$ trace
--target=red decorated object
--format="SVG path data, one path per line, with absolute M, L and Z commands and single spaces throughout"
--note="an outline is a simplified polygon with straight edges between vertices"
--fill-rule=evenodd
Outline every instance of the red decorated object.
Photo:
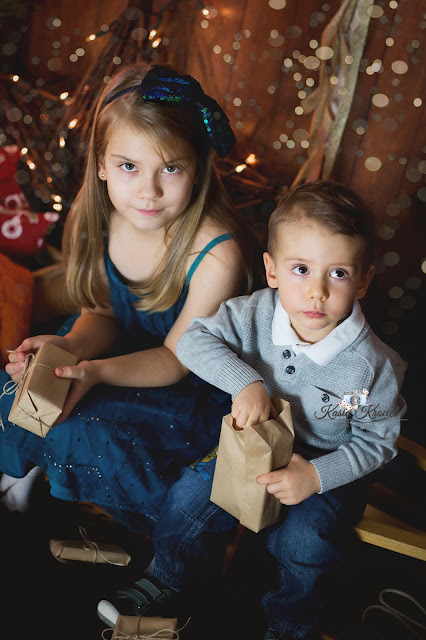
M 0 252 L 11 257 L 17 258 L 35 255 L 40 252 L 44 244 L 46 235 L 49 229 L 59 218 L 59 214 L 54 212 L 34 213 L 29 210 L 19 209 L 11 210 L 0 206 Z
M 20 154 L 18 147 L 14 145 L 9 145 L 0 148 L 0 252 L 13 258 L 21 258 L 33 256 L 40 252 L 44 244 L 46 236 L 49 230 L 59 219 L 59 214 L 55 212 L 36 213 L 31 211 L 29 204 L 16 179 Z

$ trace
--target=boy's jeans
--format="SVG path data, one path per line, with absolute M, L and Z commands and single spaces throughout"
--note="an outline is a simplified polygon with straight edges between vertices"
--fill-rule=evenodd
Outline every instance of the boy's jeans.
M 299 504 L 283 509 L 283 520 L 269 527 L 266 536 L 268 550 L 277 560 L 276 583 L 263 595 L 263 605 L 269 629 L 281 635 L 286 633 L 298 638 L 304 638 L 315 625 L 321 608 L 321 603 L 316 587 L 317 579 L 343 565 L 350 542 L 353 538 L 352 527 L 361 517 L 364 512 L 367 482 L 362 480 L 322 494 L 316 494 Z M 185 468 L 180 479 L 171 490 L 165 502 L 155 529 L 153 538 L 155 555 L 154 574 L 166 585 L 179 591 L 202 584 L 220 573 L 224 535 L 237 525 L 237 520 L 209 500 L 215 463 L 214 459 L 201 465 L 201 471 Z

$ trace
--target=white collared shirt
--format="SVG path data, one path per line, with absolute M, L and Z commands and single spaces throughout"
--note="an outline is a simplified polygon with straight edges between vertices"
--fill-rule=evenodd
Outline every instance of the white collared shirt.
M 325 337 L 314 344 L 310 344 L 302 341 L 297 335 L 291 326 L 290 319 L 287 313 L 282 306 L 278 297 L 275 309 L 272 324 L 272 340 L 275 346 L 290 346 L 296 354 L 303 353 L 318 365 L 325 366 L 336 356 L 353 342 L 361 332 L 365 324 L 365 318 L 363 314 L 358 300 L 355 300 L 351 313 L 348 317 Z

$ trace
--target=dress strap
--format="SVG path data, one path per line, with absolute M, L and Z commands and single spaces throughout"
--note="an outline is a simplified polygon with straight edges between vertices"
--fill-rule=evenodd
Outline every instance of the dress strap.
M 189 270 L 187 277 L 187 285 L 189 285 L 191 279 L 196 269 L 201 261 L 208 252 L 217 245 L 227 240 L 232 239 L 232 235 L 230 233 L 226 233 L 219 236 L 210 241 L 205 247 L 198 255 L 192 264 Z

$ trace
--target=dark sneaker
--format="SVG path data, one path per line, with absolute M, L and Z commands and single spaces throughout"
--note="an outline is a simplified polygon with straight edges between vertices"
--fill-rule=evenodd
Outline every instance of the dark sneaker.
M 158 579 L 151 575 L 145 575 L 143 578 L 130 587 L 118 588 L 112 595 L 105 599 L 100 600 L 97 606 L 97 613 L 99 618 L 110 627 L 115 627 L 118 615 L 133 616 L 164 616 L 165 608 L 176 592 L 163 585 Z

